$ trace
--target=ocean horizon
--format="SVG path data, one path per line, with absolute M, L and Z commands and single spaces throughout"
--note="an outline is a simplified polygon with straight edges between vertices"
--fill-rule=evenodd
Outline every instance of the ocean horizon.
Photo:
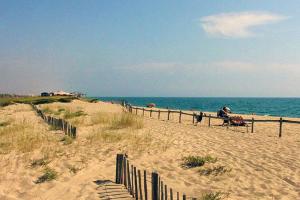
M 183 110 L 191 110 L 209 112 L 216 112 L 224 106 L 230 107 L 233 113 L 242 114 L 251 114 L 271 116 L 292 117 L 300 117 L 300 97 L 92 97 L 104 101 L 120 101 L 124 100 L 129 103 L 135 106 L 145 106 L 149 103 L 155 103 L 156 107 L 161 108 L 165 108 Z

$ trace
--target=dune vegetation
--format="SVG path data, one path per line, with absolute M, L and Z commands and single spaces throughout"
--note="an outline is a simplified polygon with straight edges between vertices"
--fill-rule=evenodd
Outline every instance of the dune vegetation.
M 51 96 L 47 97 L 35 96 L 29 97 L 25 96 L 27 97 L 0 97 L 0 107 L 2 106 L 6 106 L 17 103 L 34 104 L 43 104 L 57 102 L 61 102 L 66 103 L 70 102 L 75 99 L 76 99 L 76 97 L 62 96 Z

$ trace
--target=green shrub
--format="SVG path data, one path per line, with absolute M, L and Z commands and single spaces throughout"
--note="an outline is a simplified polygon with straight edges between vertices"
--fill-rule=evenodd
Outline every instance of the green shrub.
M 42 176 L 38 177 L 38 179 L 34 182 L 37 184 L 43 183 L 44 182 L 53 180 L 57 178 L 57 173 L 56 171 L 52 169 L 47 167 L 46 169 L 45 167 L 44 174 Z
M 3 122 L 0 122 L 0 127 L 4 127 L 9 125 L 11 123 L 7 121 Z
M 1 97 L 0 100 L 0 106 L 2 107 L 10 105 L 16 103 L 34 104 L 35 105 L 40 104 L 44 104 L 56 102 L 70 102 L 75 99 L 77 98 L 75 97 L 70 97 L 52 96 L 46 97 L 36 96 L 30 97 L 32 96 L 27 96 L 23 97 Z
M 223 196 L 222 194 L 224 193 L 218 192 L 214 193 L 212 192 L 210 193 L 204 194 L 201 198 L 201 200 L 220 200 L 224 197 L 221 196 Z
M 59 141 L 63 142 L 64 145 L 67 145 L 72 144 L 73 140 L 74 139 L 69 136 L 65 135 L 66 136 L 62 136 L 64 137 Z
M 75 97 L 70 97 L 68 98 L 61 98 L 57 100 L 58 102 L 65 103 L 70 103 L 73 99 L 74 101 Z
M 208 168 L 199 170 L 200 175 L 204 175 L 206 176 L 211 175 L 215 175 L 215 176 L 223 174 L 227 172 L 230 172 L 231 170 L 232 169 L 228 169 L 224 166 L 215 166 L 217 167 Z
M 66 110 L 65 114 L 64 112 L 64 117 L 65 119 L 69 119 L 85 115 L 87 115 L 82 111 L 71 112 L 70 110 Z
M 203 157 L 199 156 L 188 156 L 183 158 L 183 166 L 187 168 L 199 167 L 204 165 L 206 162 L 213 163 L 217 161 L 217 158 L 214 158 L 208 155 L 208 156 Z
M 60 112 L 60 113 L 65 111 L 65 109 L 64 108 L 60 108 L 59 107 L 58 112 Z

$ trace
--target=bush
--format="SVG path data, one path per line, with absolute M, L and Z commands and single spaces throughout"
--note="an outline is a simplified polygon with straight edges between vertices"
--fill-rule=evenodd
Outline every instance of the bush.
M 81 116 L 86 115 L 83 111 L 80 111 L 72 112 L 69 110 L 67 110 L 64 114 L 64 118 L 67 119 L 69 119 Z
M 7 121 L 3 122 L 0 122 L 0 127 L 4 127 L 9 125 L 11 123 Z
M 63 142 L 64 145 L 67 145 L 72 144 L 73 140 L 72 138 L 66 135 L 59 141 Z
M 57 173 L 56 171 L 52 169 L 47 167 L 46 169 L 45 167 L 44 174 L 42 176 L 38 177 L 38 179 L 34 182 L 37 184 L 43 183 L 44 182 L 53 180 L 57 178 Z
M 184 157 L 183 160 L 183 166 L 187 168 L 199 167 L 204 165 L 207 162 L 213 163 L 217 161 L 217 158 L 214 158 L 208 155 L 208 156 L 203 157 L 199 156 L 192 156 Z
M 230 172 L 231 170 L 232 169 L 228 169 L 224 166 L 217 166 L 215 167 L 204 169 L 199 170 L 200 175 L 204 175 L 206 176 L 211 175 L 215 175 L 215 176 L 223 174 L 227 172 Z
M 221 196 L 223 196 L 221 192 L 217 192 L 215 193 L 211 192 L 211 193 L 204 194 L 201 198 L 201 200 L 220 200 L 224 197 Z

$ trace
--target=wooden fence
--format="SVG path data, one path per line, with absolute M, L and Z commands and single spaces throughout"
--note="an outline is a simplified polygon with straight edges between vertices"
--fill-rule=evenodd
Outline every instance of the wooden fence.
M 181 111 L 173 110 L 164 110 L 154 109 L 156 110 L 143 108 L 138 107 L 134 107 L 129 104 L 124 105 L 128 111 L 134 114 L 138 114 L 138 110 L 142 110 L 142 115 L 145 116 L 145 112 L 149 112 L 150 117 L 152 117 L 152 113 L 157 112 L 158 114 L 158 119 L 162 118 L 160 117 L 161 113 L 167 113 L 167 120 L 170 120 L 170 114 L 173 113 L 178 113 L 178 122 L 181 123 L 182 121 L 182 116 L 184 115 L 191 116 L 192 124 L 193 122 L 194 125 L 197 114 L 195 113 L 189 113 Z M 285 123 L 296 124 L 300 124 L 300 121 L 286 120 L 285 120 L 281 117 L 280 116 L 279 120 L 271 119 L 273 120 L 257 119 L 252 118 L 250 119 L 244 119 L 245 122 L 249 122 L 247 124 L 247 129 L 248 131 L 248 126 L 251 126 L 251 133 L 254 133 L 255 125 L 256 123 L 269 122 L 274 122 L 279 124 L 279 131 L 278 136 L 282 138 L 283 128 L 283 124 Z M 224 120 L 225 118 L 214 116 L 210 114 L 205 114 L 204 112 L 203 118 L 208 118 L 208 126 L 211 126 L 211 119 L 215 119 Z
M 189 199 L 196 200 L 196 198 L 188 197 L 185 193 L 179 194 L 181 193 L 175 191 L 166 184 L 162 179 L 157 172 L 153 172 L 150 174 L 146 172 L 146 170 L 140 171 L 142 170 L 137 169 L 134 165 L 130 164 L 128 158 L 127 160 L 127 155 L 123 154 L 117 154 L 116 161 L 116 177 L 115 182 L 118 184 L 123 184 L 131 195 L 137 200 L 169 200 L 184 200 Z
M 48 124 L 52 126 L 56 129 L 61 130 L 67 135 L 73 138 L 76 138 L 77 133 L 77 129 L 76 127 L 71 125 L 70 123 L 63 119 L 53 118 L 55 117 L 45 115 L 42 110 L 40 110 L 37 106 L 32 104 L 33 109 L 34 109 L 41 118 Z

